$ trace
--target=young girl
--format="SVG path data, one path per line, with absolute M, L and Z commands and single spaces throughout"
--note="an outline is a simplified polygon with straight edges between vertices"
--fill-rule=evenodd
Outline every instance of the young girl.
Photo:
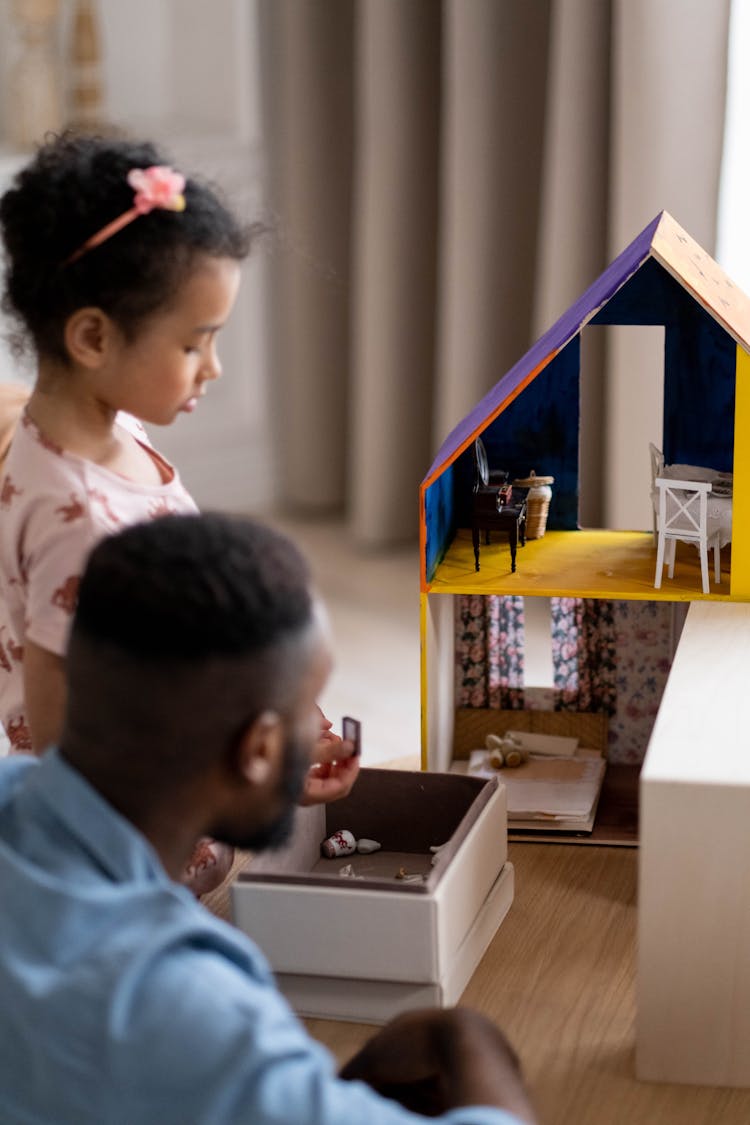
M 9 450 L 0 487 L 0 716 L 14 750 L 38 752 L 56 741 L 65 705 L 64 656 L 79 576 L 88 553 L 99 538 L 133 522 L 196 508 L 173 467 L 151 446 L 140 423 L 167 425 L 182 412 L 192 413 L 221 371 L 215 341 L 233 306 L 251 237 L 207 184 L 175 172 L 151 144 L 68 135 L 47 142 L 0 200 L 0 223 L 5 249 L 5 311 L 15 318 L 23 342 L 32 344 L 37 360 L 36 383 Z M 324 739 L 320 746 L 323 765 L 311 774 L 308 800 L 328 800 L 347 793 L 357 773 L 348 748 Z

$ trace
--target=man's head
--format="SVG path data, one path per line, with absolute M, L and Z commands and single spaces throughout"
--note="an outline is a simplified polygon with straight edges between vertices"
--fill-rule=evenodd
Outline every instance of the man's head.
M 138 824 L 147 823 L 171 807 L 190 808 L 199 829 L 235 845 L 256 848 L 282 840 L 291 821 L 291 809 L 300 793 L 320 724 L 315 703 L 327 677 L 330 660 L 321 614 L 310 591 L 308 567 L 294 546 L 283 536 L 250 520 L 217 515 L 172 516 L 133 527 L 100 543 L 92 553 L 81 582 L 68 655 L 68 707 L 60 751 L 113 804 Z

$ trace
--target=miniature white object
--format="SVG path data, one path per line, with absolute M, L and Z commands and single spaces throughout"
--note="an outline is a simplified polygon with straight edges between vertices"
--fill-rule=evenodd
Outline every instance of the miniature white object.
M 356 851 L 356 840 L 352 833 L 348 829 L 343 829 L 335 832 L 321 843 L 321 851 L 322 855 L 328 858 L 334 858 L 338 856 L 350 855 Z
M 363 878 L 363 876 L 357 874 L 354 869 L 352 864 L 347 864 L 339 869 L 339 877 L 357 879 Z

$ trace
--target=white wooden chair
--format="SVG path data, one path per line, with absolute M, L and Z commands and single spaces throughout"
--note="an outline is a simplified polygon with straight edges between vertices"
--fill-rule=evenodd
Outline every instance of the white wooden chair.
M 658 534 L 656 570 L 654 587 L 660 589 L 665 561 L 668 565 L 668 577 L 673 579 L 676 547 L 677 540 L 691 542 L 698 546 L 700 553 L 702 584 L 703 594 L 709 594 L 708 559 L 708 550 L 714 548 L 714 581 L 720 583 L 720 533 L 718 528 L 709 537 L 707 513 L 707 495 L 713 489 L 710 483 L 656 477 L 655 484 L 658 494 L 657 524 Z
M 653 518 L 653 535 L 654 547 L 658 546 L 657 510 L 658 506 L 658 498 L 655 484 L 656 478 L 660 476 L 664 468 L 664 457 L 663 452 L 656 447 L 653 443 L 649 443 L 651 470 L 651 498 Z

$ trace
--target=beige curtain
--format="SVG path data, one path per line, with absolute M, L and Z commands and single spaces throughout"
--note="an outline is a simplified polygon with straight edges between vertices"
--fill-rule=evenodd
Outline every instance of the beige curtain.
M 285 507 L 305 512 L 345 511 L 359 543 L 378 546 L 414 537 L 417 523 L 416 491 L 441 439 L 661 208 L 667 208 L 711 253 L 714 249 L 723 128 L 729 0 L 334 0 L 261 0 L 270 205 L 279 233 L 273 261 L 273 398 L 277 428 L 279 497 Z M 585 523 L 618 520 L 620 460 L 629 453 L 620 397 L 633 392 L 631 356 L 602 339 L 593 341 L 582 380 L 581 454 Z

